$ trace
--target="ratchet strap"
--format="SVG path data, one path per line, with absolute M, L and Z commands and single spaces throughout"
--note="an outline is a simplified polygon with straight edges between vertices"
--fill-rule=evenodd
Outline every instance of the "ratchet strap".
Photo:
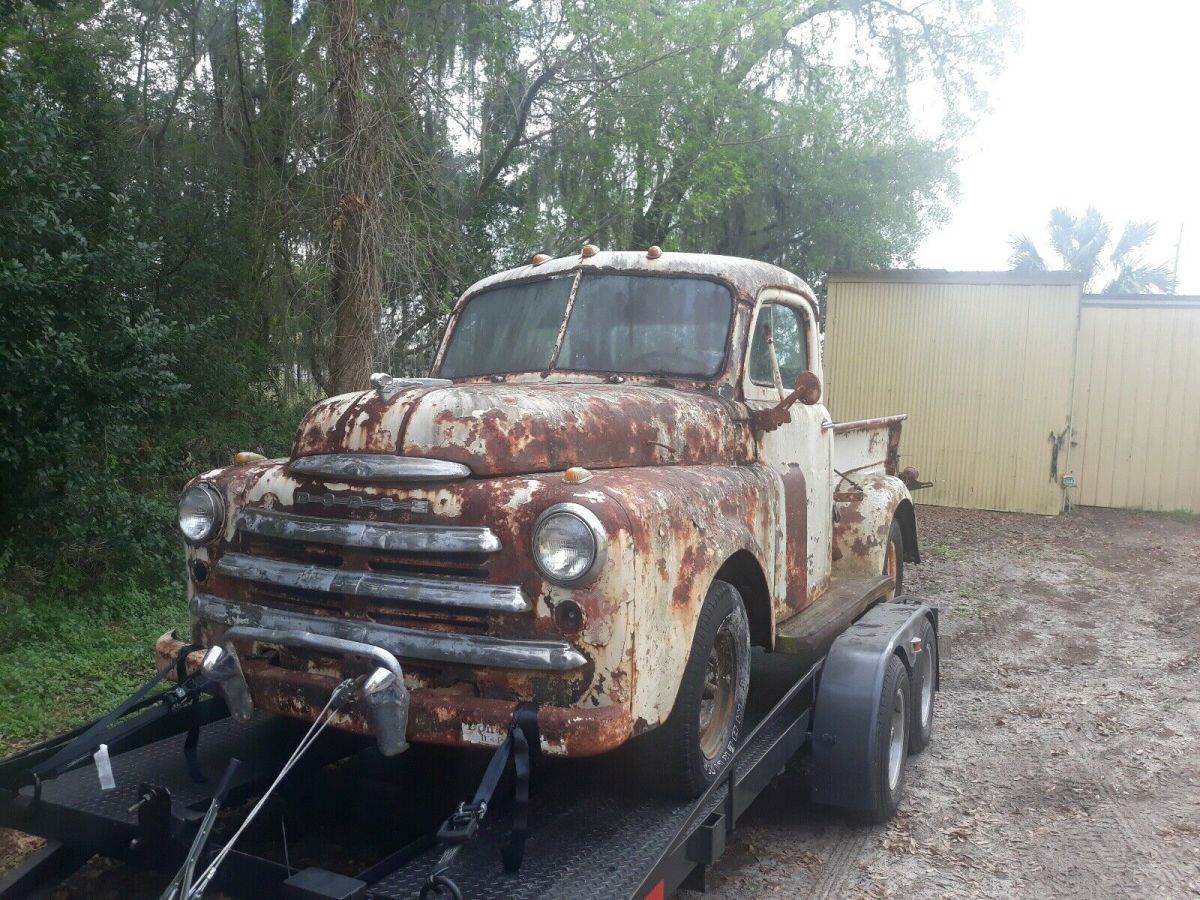
M 172 690 L 149 696 L 150 691 L 163 680 L 172 669 L 185 665 L 187 654 L 201 648 L 197 645 L 185 645 L 174 658 L 140 688 L 107 714 L 72 734 L 66 743 L 45 759 L 30 768 L 27 772 L 35 786 L 35 797 L 40 797 L 40 788 L 42 780 L 55 777 L 95 751 L 100 743 L 111 742 L 167 714 L 207 686 L 207 679 L 195 681 L 187 679 Z M 109 731 L 111 727 L 121 717 L 163 701 L 161 708 Z M 193 720 L 192 727 L 198 731 L 198 720 Z
M 500 850 L 505 872 L 515 872 L 521 867 L 528 830 L 528 807 L 532 757 L 538 754 L 540 747 L 536 708 L 533 704 L 521 703 L 515 710 L 507 738 L 494 752 L 471 802 L 462 804 L 443 824 L 437 833 L 437 841 L 447 846 L 422 887 L 420 899 L 446 894 L 455 900 L 462 900 L 461 891 L 446 873 L 466 842 L 473 838 L 478 832 L 494 795 L 511 762 L 514 774 L 512 823 L 508 841 Z

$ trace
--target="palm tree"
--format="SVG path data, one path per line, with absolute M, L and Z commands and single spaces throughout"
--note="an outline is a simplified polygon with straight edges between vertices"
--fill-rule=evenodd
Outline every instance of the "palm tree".
M 1052 248 L 1063 269 L 1079 274 L 1084 281 L 1086 291 L 1094 292 L 1098 284 L 1103 283 L 1100 293 L 1173 293 L 1174 280 L 1168 264 L 1149 264 L 1142 259 L 1141 252 L 1154 236 L 1155 223 L 1129 221 L 1105 260 L 1103 255 L 1110 245 L 1111 231 L 1109 225 L 1095 208 L 1089 207 L 1084 217 L 1076 217 L 1061 207 L 1051 211 L 1048 231 Z M 1011 240 L 1012 251 L 1009 261 L 1015 271 L 1047 271 L 1049 267 L 1032 239 L 1025 235 L 1015 235 Z

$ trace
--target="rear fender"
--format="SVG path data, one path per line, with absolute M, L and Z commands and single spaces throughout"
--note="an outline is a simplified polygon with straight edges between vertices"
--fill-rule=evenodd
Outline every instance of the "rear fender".
M 858 477 L 842 478 L 834 495 L 836 516 L 833 532 L 833 571 L 836 576 L 876 575 L 883 571 L 887 540 L 893 517 L 899 521 L 904 537 L 904 556 L 907 561 L 919 562 L 914 509 L 908 489 L 898 477 L 882 474 L 871 474 Z

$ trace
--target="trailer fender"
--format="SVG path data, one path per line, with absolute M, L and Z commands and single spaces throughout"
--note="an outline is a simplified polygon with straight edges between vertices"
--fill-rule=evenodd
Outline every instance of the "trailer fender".
M 892 655 L 899 655 L 911 674 L 917 653 L 912 643 L 928 620 L 938 635 L 938 611 L 915 598 L 906 596 L 893 603 L 882 603 L 869 610 L 834 641 L 822 667 L 813 716 L 811 751 L 811 796 L 814 803 L 858 809 L 869 809 L 875 760 L 870 757 L 876 745 L 877 710 L 887 665 Z M 939 674 L 934 671 L 935 690 L 938 686 Z

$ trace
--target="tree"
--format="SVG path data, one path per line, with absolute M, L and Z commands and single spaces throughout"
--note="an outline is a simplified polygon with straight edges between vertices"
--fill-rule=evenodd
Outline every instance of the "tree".
M 330 365 L 332 390 L 338 393 L 365 389 L 377 355 L 377 334 L 381 315 L 379 247 L 380 229 L 380 188 L 373 181 L 379 171 L 377 156 L 386 149 L 377 146 L 376 135 L 368 116 L 364 58 L 357 0 L 330 0 L 330 48 L 335 87 L 335 120 L 333 138 L 337 204 L 330 227 L 331 302 L 335 313 L 335 328 Z
M 1114 245 L 1111 241 L 1111 228 L 1095 208 L 1090 207 L 1082 217 L 1077 217 L 1060 207 L 1051 211 L 1048 229 L 1051 246 L 1062 268 L 1081 276 L 1086 291 L 1104 293 L 1170 293 L 1174 291 L 1174 276 L 1168 263 L 1148 264 L 1141 254 L 1155 235 L 1155 223 L 1129 221 Z M 1049 267 L 1032 239 L 1024 235 L 1015 235 L 1011 241 L 1010 265 L 1017 271 L 1047 271 Z

